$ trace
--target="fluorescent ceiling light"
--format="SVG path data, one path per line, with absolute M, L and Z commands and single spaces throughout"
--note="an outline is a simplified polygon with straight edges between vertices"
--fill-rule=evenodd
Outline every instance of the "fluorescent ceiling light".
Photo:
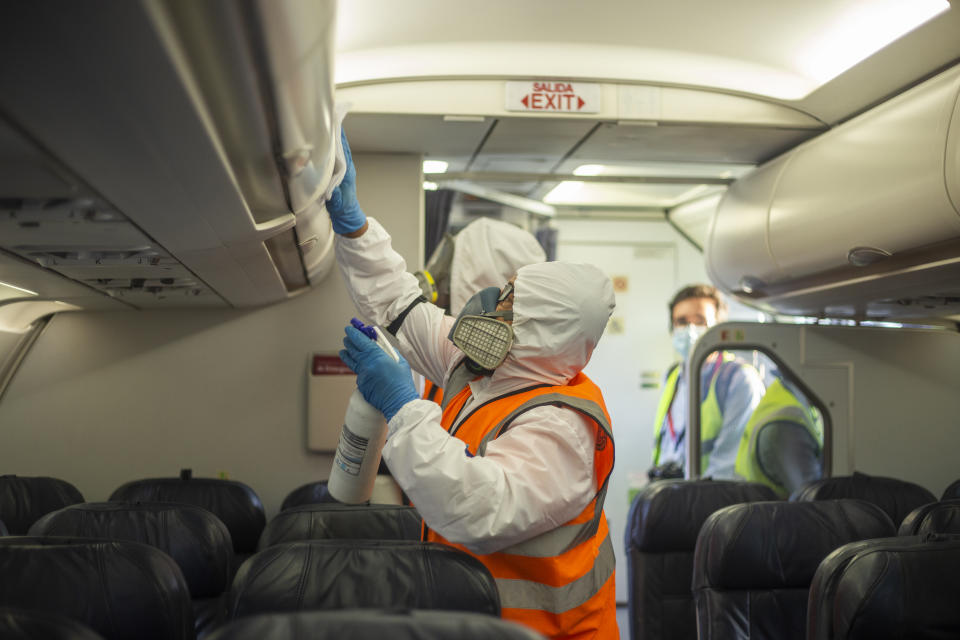
M 583 176 L 597 176 L 604 172 L 604 166 L 596 164 L 588 164 L 586 165 L 580 165 L 573 171 L 574 175 Z
M 825 27 L 814 40 L 797 52 L 795 63 L 799 70 L 820 85 L 824 84 L 921 25 L 950 8 L 949 0 L 871 0 L 854 4 L 838 15 L 832 24 Z
M 423 184 L 423 189 L 425 190 L 434 191 L 438 189 L 438 184 L 435 182 L 428 181 L 424 181 Z
M 446 172 L 448 166 L 448 162 L 437 160 L 425 160 L 423 163 L 423 172 L 426 174 L 437 174 Z
M 0 287 L 7 288 L 30 295 L 34 296 L 38 295 L 37 292 L 32 291 L 15 285 L 0 281 Z M 3 296 L 6 297 L 13 297 L 11 296 Z

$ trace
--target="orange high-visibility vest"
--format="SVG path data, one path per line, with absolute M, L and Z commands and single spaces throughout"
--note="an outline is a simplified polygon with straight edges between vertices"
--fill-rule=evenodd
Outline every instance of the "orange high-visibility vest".
M 593 638 L 614 640 L 618 638 L 615 595 L 615 557 L 602 507 L 614 460 L 614 449 L 609 417 L 599 388 L 581 372 L 565 386 L 538 386 L 492 399 L 473 409 L 458 426 L 451 428 L 472 391 L 467 385 L 449 402 L 443 413 L 442 424 L 454 436 L 463 441 L 471 455 L 484 455 L 488 443 L 506 430 L 517 416 L 537 406 L 549 405 L 569 407 L 590 419 L 596 427 L 596 446 L 594 452 L 596 496 L 579 515 L 553 530 L 492 554 L 478 555 L 428 529 L 427 539 L 453 546 L 478 558 L 491 572 L 497 583 L 502 605 L 502 617 L 530 627 L 552 638 Z M 563 477 L 564 469 L 557 469 L 558 479 Z
M 443 389 L 438 385 L 434 383 L 430 380 L 426 378 L 424 388 L 424 392 L 422 398 L 428 400 L 441 404 L 443 397 Z

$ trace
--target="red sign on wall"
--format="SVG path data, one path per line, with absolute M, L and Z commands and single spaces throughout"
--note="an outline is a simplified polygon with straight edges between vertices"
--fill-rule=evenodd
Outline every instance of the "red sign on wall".
M 508 81 L 505 88 L 506 110 L 511 111 L 555 112 L 562 113 L 597 113 L 600 109 L 600 85 L 593 83 L 574 83 L 562 81 L 536 81 L 528 82 Z
M 344 375 L 342 374 L 354 375 L 347 365 L 336 355 L 329 355 L 313 354 L 311 371 L 313 376 L 322 375 Z

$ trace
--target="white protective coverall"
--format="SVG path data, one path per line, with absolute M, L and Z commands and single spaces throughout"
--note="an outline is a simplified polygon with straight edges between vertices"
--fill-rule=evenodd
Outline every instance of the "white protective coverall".
M 477 554 L 488 554 L 549 531 L 577 516 L 596 495 L 593 466 L 594 426 L 574 410 L 552 406 L 537 407 L 518 416 L 506 433 L 490 442 L 484 456 L 467 457 L 463 442 L 448 434 L 441 424 L 441 408 L 434 402 L 418 399 L 405 404 L 389 423 L 388 439 L 382 455 L 396 481 L 411 499 L 428 525 L 451 542 L 463 544 Z M 536 384 L 564 385 L 586 365 L 615 305 L 611 282 L 596 267 L 553 262 L 522 266 L 515 283 L 513 305 L 515 342 L 507 358 L 493 375 L 470 382 L 472 394 L 460 415 L 492 398 Z M 391 248 L 389 235 L 374 218 L 368 218 L 369 229 L 358 238 L 336 237 L 336 256 L 350 293 L 362 316 L 385 327 L 421 294 L 415 276 L 406 272 L 405 260 Z M 415 371 L 446 384 L 448 375 L 464 355 L 447 337 L 454 320 L 433 304 L 421 303 L 412 308 L 397 334 L 398 349 Z
M 483 288 L 494 286 L 500 287 L 516 273 L 520 267 L 546 261 L 546 256 L 541 246 L 529 232 L 509 223 L 489 218 L 479 218 L 465 227 L 456 235 L 450 274 L 450 313 L 456 316 L 470 297 Z

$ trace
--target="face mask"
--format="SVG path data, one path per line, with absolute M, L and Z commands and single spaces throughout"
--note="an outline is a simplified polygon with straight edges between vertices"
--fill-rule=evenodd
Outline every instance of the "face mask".
M 706 326 L 690 324 L 685 326 L 674 328 L 672 334 L 672 340 L 674 348 L 684 361 L 687 359 L 692 348 L 696 342 L 707 330 Z
M 469 299 L 458 316 L 450 332 L 448 337 L 467 357 L 477 367 L 479 373 L 489 374 L 501 364 L 506 357 L 513 343 L 513 333 L 512 326 L 497 319 L 513 320 L 513 311 L 496 311 L 497 304 L 512 292 L 512 285 L 508 285 L 502 292 L 496 287 L 489 287 L 482 290 Z

